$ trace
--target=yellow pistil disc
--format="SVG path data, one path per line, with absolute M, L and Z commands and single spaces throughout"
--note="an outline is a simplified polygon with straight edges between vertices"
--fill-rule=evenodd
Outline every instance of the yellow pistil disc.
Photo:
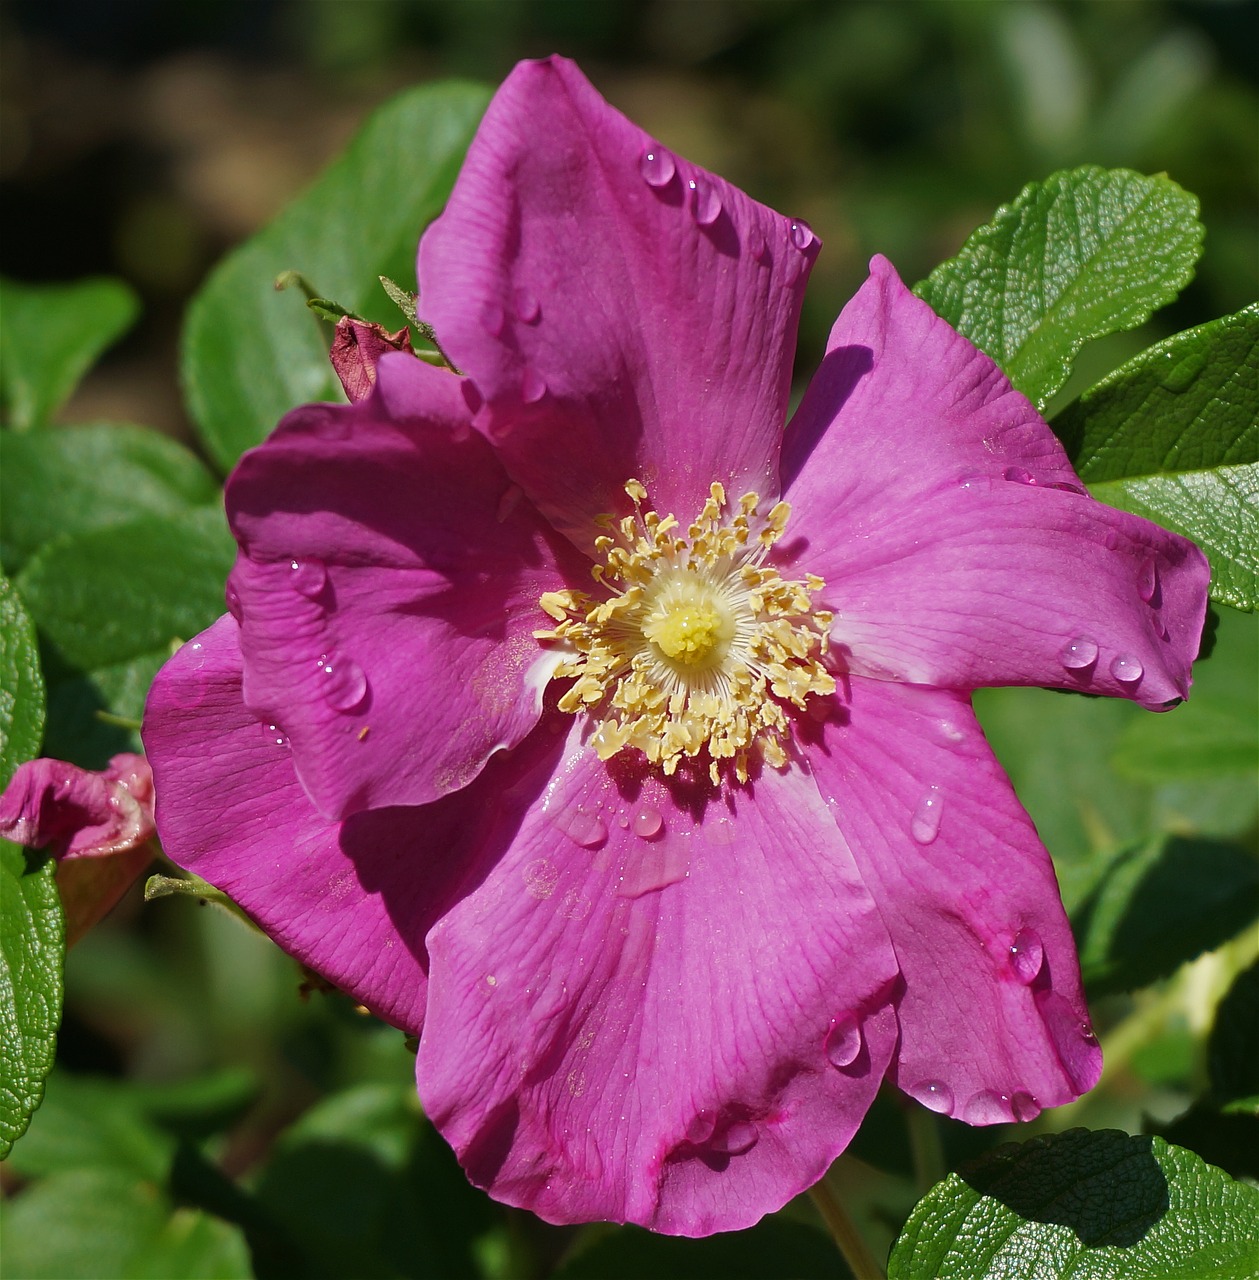
M 566 651 L 554 677 L 574 681 L 557 703 L 562 711 L 589 714 L 597 724 L 591 740 L 601 760 L 633 747 L 671 776 L 684 758 L 707 755 L 711 780 L 717 784 L 725 761 L 739 782 L 746 782 L 751 751 L 775 768 L 786 765 L 789 722 L 785 704 L 804 709 L 808 696 L 833 694 L 836 682 L 823 664 L 833 614 L 813 607 L 813 598 L 825 585 L 818 576 L 787 580 L 767 560 L 768 549 L 781 537 L 791 510 L 781 501 L 761 517 L 758 494 L 747 493 L 730 509 L 722 484 L 714 483 L 703 509 L 682 537 L 677 518 L 647 509 L 645 486 L 631 479 L 624 488 L 635 504 L 635 515 L 607 524 L 608 532 L 595 541 L 603 561 L 592 568 L 597 595 L 571 590 L 544 593 L 539 605 L 558 625 L 534 634 Z

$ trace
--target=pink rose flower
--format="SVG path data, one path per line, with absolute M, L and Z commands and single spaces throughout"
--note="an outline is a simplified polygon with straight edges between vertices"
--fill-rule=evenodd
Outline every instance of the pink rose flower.
M 1127 697 L 1156 709 L 1186 696 L 1204 610 L 1208 566 L 1192 543 L 1089 498 L 1048 427 L 996 366 L 914 297 L 882 258 L 836 322 L 822 367 L 784 431 L 799 303 L 818 244 L 812 233 L 657 145 L 604 102 L 570 63 L 557 59 L 518 66 L 489 107 L 448 206 L 419 246 L 420 306 L 463 378 L 396 353 L 381 357 L 368 399 L 295 410 L 230 478 L 226 502 L 240 548 L 226 617 L 174 656 L 153 686 L 144 735 L 158 782 L 160 830 L 169 856 L 231 894 L 288 950 L 386 1019 L 417 1034 L 421 1102 L 477 1184 L 556 1223 L 610 1218 L 692 1236 L 747 1226 L 817 1180 L 852 1137 L 885 1076 L 927 1106 L 978 1125 L 1027 1119 L 1092 1087 L 1101 1068 L 1051 862 L 975 721 L 969 693 L 987 684 L 1045 685 Z

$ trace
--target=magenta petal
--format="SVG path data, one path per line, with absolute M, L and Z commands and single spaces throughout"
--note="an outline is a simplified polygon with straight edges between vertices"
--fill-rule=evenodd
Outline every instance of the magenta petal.
M 457 796 L 423 808 L 383 808 L 338 822 L 325 818 L 310 803 L 295 775 L 290 750 L 250 713 L 241 701 L 241 664 L 236 623 L 226 617 L 184 647 L 162 668 L 149 695 L 144 732 L 158 795 L 157 813 L 164 850 L 175 862 L 224 890 L 281 946 L 384 1019 L 415 1033 L 423 1027 L 427 962 L 422 939 L 456 892 L 467 860 L 459 856 L 460 844 L 474 837 L 481 812 L 494 808 L 499 782 L 492 775 Z
M 542 520 L 506 477 L 485 440 L 468 429 L 458 379 L 399 354 L 381 360 L 377 394 L 352 406 L 313 406 L 291 413 L 269 441 L 243 458 L 227 487 L 228 514 L 241 549 L 229 592 L 241 621 L 245 700 L 258 716 L 290 740 L 297 773 L 315 805 L 331 817 L 384 805 L 425 803 L 467 784 L 496 750 L 518 743 L 538 719 L 543 688 L 556 658 L 541 651 L 531 632 L 548 621 L 537 604 L 541 593 L 563 586 Z
M 1130 697 L 1153 709 L 1186 696 L 1206 605 L 1209 566 L 1193 544 L 1146 521 L 1108 508 L 1087 496 L 1049 428 L 989 360 L 908 292 L 885 261 L 876 258 L 870 279 L 837 320 L 826 359 L 789 429 L 783 460 L 787 487 L 802 566 L 826 579 L 825 601 L 837 614 L 831 640 L 857 674 L 956 688 L 1012 684 L 1048 685 Z
M 804 225 L 781 218 L 724 181 L 669 153 L 605 102 L 572 63 L 556 58 L 517 66 L 488 108 L 445 212 L 424 235 L 419 253 L 420 309 L 457 365 L 470 377 L 486 400 L 481 418 L 514 477 L 549 518 L 584 549 L 594 535 L 593 516 L 627 506 L 622 486 L 632 476 L 645 482 L 656 510 L 676 512 L 685 525 L 699 511 L 713 481 L 768 496 L 776 493 L 776 453 L 786 409 L 798 315 L 804 283 L 820 245 Z
M 618 1220 L 692 1236 L 747 1226 L 815 1181 L 852 1136 L 873 1097 L 894 1048 L 895 965 L 882 923 L 805 771 L 771 772 L 725 799 L 608 769 L 580 746 L 578 725 L 550 783 L 477 889 L 454 906 L 428 935 L 433 985 L 417 1071 L 422 1101 L 475 1182 L 551 1221 Z
M 984 739 L 965 695 L 852 677 L 846 721 L 826 724 L 819 748 L 809 754 L 820 792 L 828 802 L 892 938 L 905 986 L 899 1005 L 901 1044 L 892 1077 L 901 1088 L 931 1108 L 977 1124 L 1029 1119 L 1042 1108 L 1069 1102 L 1096 1083 L 1102 1064 L 1085 1008 L 1073 938 L 1063 909 L 1050 859 Z
M 127 753 L 114 756 L 104 771 L 89 771 L 63 761 L 45 758 L 21 764 L 0 798 L 0 837 L 34 848 L 49 847 L 57 858 L 107 857 L 139 848 L 154 834 L 152 774 L 143 756 Z

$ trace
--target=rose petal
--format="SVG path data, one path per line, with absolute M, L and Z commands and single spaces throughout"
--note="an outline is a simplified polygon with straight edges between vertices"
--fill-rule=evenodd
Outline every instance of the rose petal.
M 960 694 L 851 677 L 848 710 L 820 727 L 809 756 L 817 781 L 892 938 L 905 987 L 899 1006 L 901 1044 L 892 1079 L 930 1107 L 978 1124 L 1029 1118 L 1041 1108 L 1069 1102 L 1097 1082 L 1101 1055 L 1088 1027 L 1074 943 L 1059 896 L 1051 861 L 983 737 L 967 698 Z
M 699 511 L 715 479 L 738 495 L 747 490 L 776 495 L 775 456 L 788 399 L 793 347 L 803 286 L 820 244 L 803 225 L 789 222 L 714 175 L 666 152 L 602 99 L 572 63 L 557 58 L 517 66 L 491 101 L 446 209 L 420 242 L 420 307 L 448 352 L 486 399 L 480 422 L 495 440 L 510 472 L 547 516 L 582 548 L 590 547 L 597 513 L 626 509 L 623 485 L 632 476 L 645 482 L 656 510 L 676 513 L 685 526 Z
M 429 1016 L 417 1063 L 421 1099 L 477 1184 L 552 1221 L 629 1220 L 661 1231 L 699 1235 L 747 1226 L 815 1181 L 849 1140 L 869 1105 L 893 1049 L 895 966 L 876 912 L 805 772 L 765 773 L 749 788 L 718 798 L 707 785 L 666 784 L 617 758 L 609 770 L 580 745 L 579 723 L 553 781 L 527 813 L 510 847 L 485 868 L 485 881 L 446 914 L 428 936 L 432 961 Z
M 393 804 L 425 803 L 468 784 L 494 752 L 519 742 L 536 722 L 555 656 L 541 652 L 531 632 L 549 621 L 537 604 L 541 593 L 563 586 L 544 524 L 503 473 L 485 440 L 467 429 L 457 379 L 404 356 L 382 359 L 376 396 L 351 406 L 316 405 L 292 413 L 268 442 L 244 457 L 228 485 L 226 507 L 241 549 L 228 592 L 241 619 L 246 701 L 256 714 L 290 739 L 297 773 L 315 805 L 330 817 Z M 578 559 L 566 543 L 561 555 Z
M 784 466 L 793 513 L 790 529 L 800 565 L 827 580 L 826 602 L 838 614 L 832 640 L 855 673 L 967 690 L 984 685 L 1035 684 L 1127 696 L 1155 709 L 1186 696 L 1206 605 L 1208 566 L 1193 544 L 1146 521 L 1108 508 L 1087 496 L 1048 427 L 988 359 L 909 293 L 886 262 L 876 258 L 870 279 L 836 322 L 826 359 L 789 429 Z

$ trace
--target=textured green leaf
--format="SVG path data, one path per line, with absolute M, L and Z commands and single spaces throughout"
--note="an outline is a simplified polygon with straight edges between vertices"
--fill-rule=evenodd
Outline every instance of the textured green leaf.
M 90 279 L 66 285 L 28 286 L 8 280 L 0 281 L 0 308 L 4 318 L 0 330 L 0 410 L 7 425 L 22 431 L 48 422 L 101 352 L 130 327 L 138 311 L 138 300 L 132 290 L 117 279 Z
M 888 1280 L 988 1280 L 992 1277 L 1071 1277 L 1075 1280 L 1252 1280 L 1259 1266 L 1259 1191 L 1159 1138 L 1133 1137 L 1114 1131 L 1074 1130 L 999 1150 L 937 1184 L 917 1205 L 891 1253 Z
M 219 502 L 218 483 L 192 453 L 167 437 L 142 427 L 98 424 L 21 435 L 0 433 L 0 559 L 8 573 L 15 573 L 40 546 L 58 537 L 117 524 L 142 515 L 175 515 L 189 507 Z
M 1218 602 L 1249 611 L 1259 610 L 1259 464 L 1248 464 L 1207 470 L 1105 482 L 1091 485 L 1090 490 L 1097 499 L 1180 532 L 1199 544 L 1212 566 L 1211 597 Z
M 62 1001 L 63 920 L 51 862 L 29 865 L 21 849 L 0 839 L 0 1156 L 5 1155 L 26 1127 L 43 1094 L 45 1078 L 52 1064 Z M 33 625 L 12 585 L 0 575 L 0 787 L 7 783 L 16 765 L 38 753 L 44 726 L 44 690 Z
M 1182 963 L 1229 940 L 1259 915 L 1259 860 L 1240 847 L 1215 841 L 1169 836 L 1121 852 L 1108 862 L 1093 889 L 1072 913 L 1084 979 L 1092 996 L 1133 990 L 1172 973 Z
M 1056 415 L 1053 424 L 1082 479 L 1091 484 L 1259 462 L 1259 307 L 1258 303 L 1237 313 L 1179 334 L 1152 347 L 1101 381 Z
M 151 516 L 69 537 L 46 546 L 28 562 L 17 583 L 41 631 L 69 666 L 87 672 L 170 651 L 172 645 L 201 631 L 223 612 L 223 585 L 236 551 L 220 510 L 195 509 L 176 516 Z
M 956 257 L 940 265 L 915 291 L 942 316 L 996 361 L 1019 389 L 1042 408 L 1066 380 L 1077 352 L 1087 340 L 1135 327 L 1176 296 L 1191 278 L 1204 233 L 1197 219 L 1197 200 L 1165 176 L 1147 177 L 1128 170 L 1087 167 L 1052 174 L 1044 182 L 1028 184 L 1012 204 L 1000 208 L 991 222 L 974 232 Z
M 485 89 L 464 83 L 444 83 L 417 88 L 388 103 L 370 119 L 347 153 L 267 228 L 223 260 L 192 303 L 183 339 L 182 367 L 190 408 L 210 455 L 227 470 L 243 450 L 260 442 L 286 411 L 305 401 L 342 398 L 327 357 L 332 330 L 307 309 L 299 290 L 275 291 L 274 280 L 284 270 L 298 270 L 322 295 L 395 329 L 397 317 L 377 280 L 382 273 L 404 281 L 414 278 L 415 251 L 421 229 L 441 209 L 489 96 Z

